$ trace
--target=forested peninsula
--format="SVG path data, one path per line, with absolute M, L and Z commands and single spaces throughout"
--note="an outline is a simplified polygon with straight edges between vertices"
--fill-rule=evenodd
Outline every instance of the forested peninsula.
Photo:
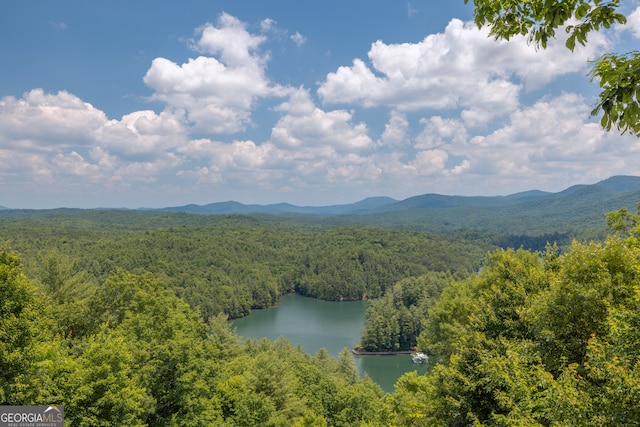
M 611 232 L 601 240 L 583 240 L 559 246 L 551 242 L 539 250 L 499 247 L 495 233 L 467 230 L 444 234 L 389 227 L 265 215 L 197 215 L 185 213 L 105 210 L 3 211 L 0 218 L 0 360 L 0 405 L 64 404 L 66 426 L 196 426 L 279 426 L 628 425 L 639 419 L 640 369 L 636 363 L 640 354 L 640 217 L 624 208 L 602 217 Z M 423 375 L 403 374 L 392 393 L 385 394 L 369 377 L 360 378 L 349 348 L 334 359 L 322 350 L 313 356 L 283 339 L 240 341 L 228 320 L 277 303 L 280 296 L 291 292 L 331 300 L 370 300 L 360 349 L 396 351 L 415 347 L 439 360 Z

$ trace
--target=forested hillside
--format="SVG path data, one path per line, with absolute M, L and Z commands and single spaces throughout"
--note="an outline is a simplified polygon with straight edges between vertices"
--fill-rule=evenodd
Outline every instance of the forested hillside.
M 199 310 L 205 321 L 222 312 L 233 318 L 244 316 L 252 309 L 273 306 L 281 295 L 292 292 L 328 300 L 356 300 L 380 297 L 386 288 L 403 278 L 424 274 L 428 271 L 445 271 L 462 277 L 476 271 L 491 245 L 482 240 L 469 241 L 459 237 L 368 227 L 327 227 L 273 217 L 207 216 L 179 213 L 161 213 L 130 211 L 60 211 L 28 212 L 0 221 L 0 239 L 9 242 L 11 248 L 23 255 L 27 274 L 50 286 L 60 287 L 67 283 L 81 282 L 99 286 L 117 269 L 139 274 L 150 273 L 167 288 Z
M 74 212 L 42 216 L 25 215 L 1 221 L 5 245 L 0 252 L 0 405 L 63 404 L 68 426 L 258 426 L 493 426 L 497 425 L 564 426 L 635 425 L 640 418 L 640 333 L 640 216 L 623 209 L 607 215 L 612 234 L 601 242 L 574 242 L 565 252 L 552 245 L 539 252 L 520 249 L 496 249 L 488 253 L 476 244 L 419 233 L 370 228 L 328 228 L 249 217 L 208 218 L 199 216 L 118 212 Z M 425 375 L 406 374 L 399 379 L 393 393 L 385 394 L 370 378 L 360 378 L 348 348 L 335 360 L 322 350 L 312 356 L 282 339 L 240 342 L 223 312 L 225 294 L 216 294 L 218 287 L 250 301 L 273 301 L 284 290 L 319 291 L 345 298 L 350 294 L 332 283 L 341 278 L 354 297 L 381 295 L 369 304 L 363 347 L 396 349 L 414 345 L 431 356 L 432 366 Z M 208 317 L 194 297 L 209 298 L 214 298 Z M 368 259 L 374 256 L 390 273 L 384 277 Z M 481 270 L 475 256 L 484 253 Z

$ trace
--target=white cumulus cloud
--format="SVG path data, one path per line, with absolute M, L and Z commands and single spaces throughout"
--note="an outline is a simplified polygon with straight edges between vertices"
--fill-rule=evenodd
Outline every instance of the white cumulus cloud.
M 426 109 L 464 109 L 470 124 L 477 124 L 499 114 L 506 114 L 516 109 L 519 104 L 519 95 L 524 84 L 534 89 L 560 75 L 584 69 L 587 60 L 606 45 L 606 41 L 602 36 L 594 35 L 587 47 L 578 49 L 570 55 L 560 39 L 553 43 L 545 50 L 537 50 L 520 37 L 508 41 L 496 41 L 489 37 L 487 29 L 478 29 L 473 23 L 452 19 L 443 33 L 429 35 L 419 43 L 387 44 L 380 40 L 373 43 L 368 54 L 370 65 L 359 59 L 354 59 L 351 66 L 343 66 L 328 75 L 317 92 L 325 103 L 357 103 L 366 107 L 387 106 L 403 111 L 414 111 Z
M 328 148 L 341 152 L 362 150 L 371 146 L 372 141 L 367 132 L 367 127 L 365 123 L 353 123 L 353 113 L 345 110 L 338 110 L 326 111 L 313 106 L 309 93 L 303 89 L 292 91 L 289 101 L 280 105 L 277 110 L 287 112 L 273 127 L 270 140 L 274 145 L 286 149 L 300 149 L 311 148 L 322 151 Z
M 166 103 L 168 108 L 184 110 L 188 119 L 194 124 L 197 130 L 215 133 L 233 133 L 241 131 L 251 124 L 251 112 L 259 98 L 269 96 L 274 91 L 264 73 L 268 55 L 259 53 L 258 48 L 266 39 L 262 36 L 252 35 L 238 19 L 227 14 L 222 14 L 219 19 L 217 25 L 208 24 L 198 30 L 200 38 L 192 44 L 199 52 L 215 56 L 200 56 L 180 65 L 166 58 L 155 58 L 144 78 L 145 83 L 154 90 L 153 99 Z
M 94 139 L 95 132 L 108 121 L 105 114 L 77 97 L 65 91 L 54 94 L 45 93 L 42 89 L 34 89 L 24 94 L 22 98 L 6 97 L 0 99 L 0 147 L 10 147 L 22 149 L 35 149 L 49 151 L 73 145 L 90 145 Z

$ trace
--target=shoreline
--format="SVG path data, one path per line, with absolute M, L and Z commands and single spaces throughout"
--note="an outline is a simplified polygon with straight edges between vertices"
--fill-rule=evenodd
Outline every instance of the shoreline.
M 372 352 L 356 350 L 355 348 L 351 350 L 354 355 L 364 356 L 375 355 L 383 355 L 381 356 L 388 355 L 396 355 L 407 354 L 411 354 L 415 351 L 410 350 L 394 351 L 384 351 Z

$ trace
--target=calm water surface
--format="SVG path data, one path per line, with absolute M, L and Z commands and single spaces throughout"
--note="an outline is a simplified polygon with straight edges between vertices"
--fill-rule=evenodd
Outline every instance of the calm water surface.
M 294 295 L 288 295 L 281 298 L 278 306 L 264 310 L 255 310 L 251 315 L 232 321 L 240 337 L 259 339 L 265 337 L 273 341 L 282 335 L 295 345 L 300 344 L 307 352 L 313 355 L 321 348 L 326 348 L 331 355 L 337 358 L 341 350 L 346 347 L 350 349 L 359 343 L 365 318 L 366 302 L 362 301 L 352 302 L 330 302 Z M 418 370 L 421 374 L 426 370 L 425 366 L 413 364 L 409 355 L 396 355 L 394 356 L 355 356 L 356 364 L 362 376 L 365 372 L 387 392 L 392 392 L 394 384 L 403 373 Z

